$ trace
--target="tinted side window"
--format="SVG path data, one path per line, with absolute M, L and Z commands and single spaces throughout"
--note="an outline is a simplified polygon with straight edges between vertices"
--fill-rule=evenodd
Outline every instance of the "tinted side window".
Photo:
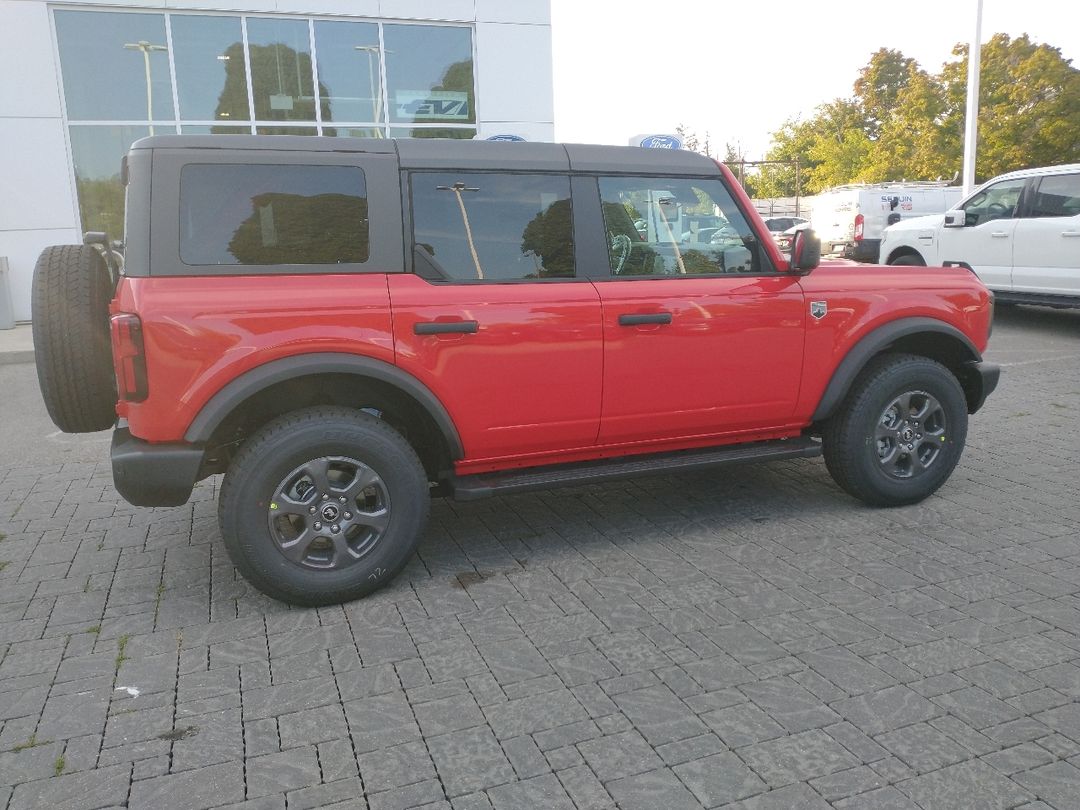
M 717 179 L 685 179 L 637 177 L 601 177 L 599 183 L 612 273 L 618 275 L 664 275 L 772 272 L 771 268 L 752 229 L 721 181 Z
M 415 255 L 419 272 L 429 277 L 467 281 L 499 281 L 574 277 L 575 273 L 569 178 L 565 176 L 491 173 L 417 173 L 411 176 Z
M 1035 195 L 1030 217 L 1070 217 L 1080 214 L 1080 174 L 1066 174 L 1043 177 Z
M 369 252 L 368 205 L 364 172 L 357 167 L 241 164 L 192 164 L 182 167 L 180 183 L 180 258 L 187 265 L 232 265 L 333 264 L 366 262 Z
M 962 207 L 965 212 L 965 221 L 967 226 L 973 226 L 997 219 L 1012 218 L 1027 180 L 1020 179 L 1001 182 L 989 187 L 976 194 Z

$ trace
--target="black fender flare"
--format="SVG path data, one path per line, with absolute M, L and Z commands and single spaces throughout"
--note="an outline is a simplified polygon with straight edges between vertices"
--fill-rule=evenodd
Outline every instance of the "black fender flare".
M 981 361 L 981 355 L 969 338 L 956 328 L 944 321 L 922 317 L 911 317 L 896 320 L 878 327 L 863 337 L 851 348 L 835 370 L 813 414 L 812 421 L 819 422 L 831 416 L 846 396 L 853 382 L 871 359 L 894 342 L 908 336 L 927 333 L 944 335 L 956 339 L 964 348 L 968 356 L 964 358 L 963 363 L 976 363 Z
M 453 460 L 464 458 L 464 451 L 460 436 L 447 410 L 435 394 L 423 383 L 398 367 L 384 361 L 368 357 L 343 353 L 313 353 L 286 357 L 271 361 L 247 371 L 224 386 L 202 407 L 186 431 L 185 441 L 194 444 L 201 444 L 209 441 L 214 432 L 233 410 L 249 398 L 270 386 L 290 379 L 317 374 L 345 374 L 369 378 L 392 385 L 411 397 L 432 417 L 444 438 Z

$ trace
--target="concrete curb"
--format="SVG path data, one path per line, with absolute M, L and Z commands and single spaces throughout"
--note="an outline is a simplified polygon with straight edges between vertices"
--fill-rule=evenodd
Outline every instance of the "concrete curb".
M 35 355 L 33 350 L 23 350 L 21 351 L 0 352 L 0 365 L 9 365 L 25 363 L 33 363 L 35 360 Z

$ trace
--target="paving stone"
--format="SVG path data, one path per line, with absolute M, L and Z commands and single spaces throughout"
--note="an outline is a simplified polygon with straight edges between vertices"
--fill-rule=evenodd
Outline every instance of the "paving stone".
M 789 678 L 779 677 L 743 685 L 738 688 L 790 733 L 798 732 L 830 725 L 841 719 L 836 712 L 820 704 L 818 699 Z
M 739 800 L 768 790 L 768 786 L 733 753 L 719 753 L 675 766 L 672 770 L 690 790 L 701 804 L 707 807 L 711 807 Z
M 979 730 L 1016 719 L 1020 716 L 1020 712 L 1010 705 L 977 687 L 970 687 L 933 698 L 935 703 L 974 728 Z
M 757 795 L 748 799 L 728 805 L 724 810 L 828 810 L 829 806 L 818 794 L 806 784 L 793 785 Z
M 572 693 L 567 690 L 561 690 L 484 707 L 483 711 L 495 735 L 501 739 L 539 732 L 587 719 L 588 715 Z
M 1041 713 L 1034 718 L 1049 728 L 1056 731 L 1075 742 L 1080 744 L 1080 704 L 1074 703 Z
M 1050 753 L 1044 748 L 1033 743 L 1024 743 L 984 756 L 982 760 L 1004 774 L 1010 776 L 1021 771 L 1027 771 L 1048 764 L 1054 760 L 1054 755 Z
M 983 810 L 989 808 L 1008 808 L 1036 797 L 979 760 L 950 766 L 932 773 L 899 782 L 896 787 L 925 810 L 962 810 L 968 808 Z
M 641 773 L 661 767 L 663 763 L 651 747 L 637 731 L 627 731 L 621 733 L 584 742 L 578 745 L 579 750 L 593 771 L 603 783 L 631 775 Z
M 1022 786 L 1057 808 L 1075 808 L 1080 806 L 1080 768 L 1065 762 L 1056 762 L 1018 774 L 1012 778 Z
M 574 805 L 558 778 L 550 774 L 543 776 L 539 776 L 500 786 L 488 790 L 488 796 L 495 810 L 530 810 L 541 807 L 556 810 L 576 810 Z
M 925 773 L 968 759 L 971 753 L 937 729 L 925 723 L 920 723 L 877 736 L 875 740 L 918 772 Z
M 248 759 L 246 763 L 246 780 L 248 797 L 253 797 L 289 791 L 316 784 L 322 781 L 315 746 L 308 746 L 273 754 L 269 754 Z
M 849 798 L 838 801 L 832 806 L 839 810 L 920 810 L 919 806 L 893 787 L 883 787 Z
M 453 798 L 509 782 L 516 778 L 513 769 L 494 735 L 486 728 L 475 728 L 433 737 L 426 742 L 449 798 Z
M 772 787 L 780 787 L 796 782 L 804 781 L 860 764 L 853 755 L 820 730 L 812 730 L 774 740 L 754 744 L 739 751 L 740 756 Z
M 702 734 L 708 730 L 707 726 L 680 700 L 664 685 L 625 693 L 615 696 L 613 700 L 627 718 L 644 736 L 653 747 Z
M 608 793 L 590 769 L 583 764 L 572 768 L 561 770 L 556 774 L 564 788 L 578 810 L 606 810 L 613 807 L 613 801 Z
M 702 718 L 728 747 L 737 748 L 782 736 L 786 733 L 783 728 L 758 707 L 749 702 L 706 713 Z
M 606 788 L 622 810 L 654 810 L 659 807 L 663 807 L 667 810 L 698 810 L 702 806 L 679 780 L 671 770 L 664 768 L 617 779 L 607 784 Z
M 344 703 L 345 713 L 357 753 L 363 753 L 409 741 L 420 737 L 420 731 L 404 693 L 396 692 Z
M 904 685 L 897 685 L 831 704 L 832 709 L 866 733 L 873 735 L 918 722 L 925 721 L 942 713 L 942 709 Z
M 129 810 L 198 810 L 244 799 L 244 774 L 242 762 L 215 765 L 178 774 L 172 774 L 133 783 L 130 788 Z

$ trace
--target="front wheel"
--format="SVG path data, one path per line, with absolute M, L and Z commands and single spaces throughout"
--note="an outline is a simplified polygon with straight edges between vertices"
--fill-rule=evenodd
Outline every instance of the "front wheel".
M 919 502 L 933 493 L 946 481 L 960 459 L 966 438 L 968 416 L 965 395 L 955 376 L 941 364 L 927 358 L 911 355 L 894 354 L 878 357 L 861 373 L 838 412 L 827 421 L 823 433 L 823 449 L 827 467 L 837 484 L 854 497 L 876 506 L 898 506 Z
M 247 441 L 228 468 L 219 499 L 219 525 L 230 558 L 246 579 L 265 594 L 292 604 L 311 606 L 334 604 L 359 598 L 386 584 L 404 567 L 415 550 L 429 514 L 430 499 L 427 475 L 411 446 L 388 424 L 366 413 L 339 407 L 318 407 L 292 412 L 269 423 Z
M 921 256 L 917 254 L 904 254 L 889 261 L 889 265 L 900 266 L 926 266 L 925 262 Z

